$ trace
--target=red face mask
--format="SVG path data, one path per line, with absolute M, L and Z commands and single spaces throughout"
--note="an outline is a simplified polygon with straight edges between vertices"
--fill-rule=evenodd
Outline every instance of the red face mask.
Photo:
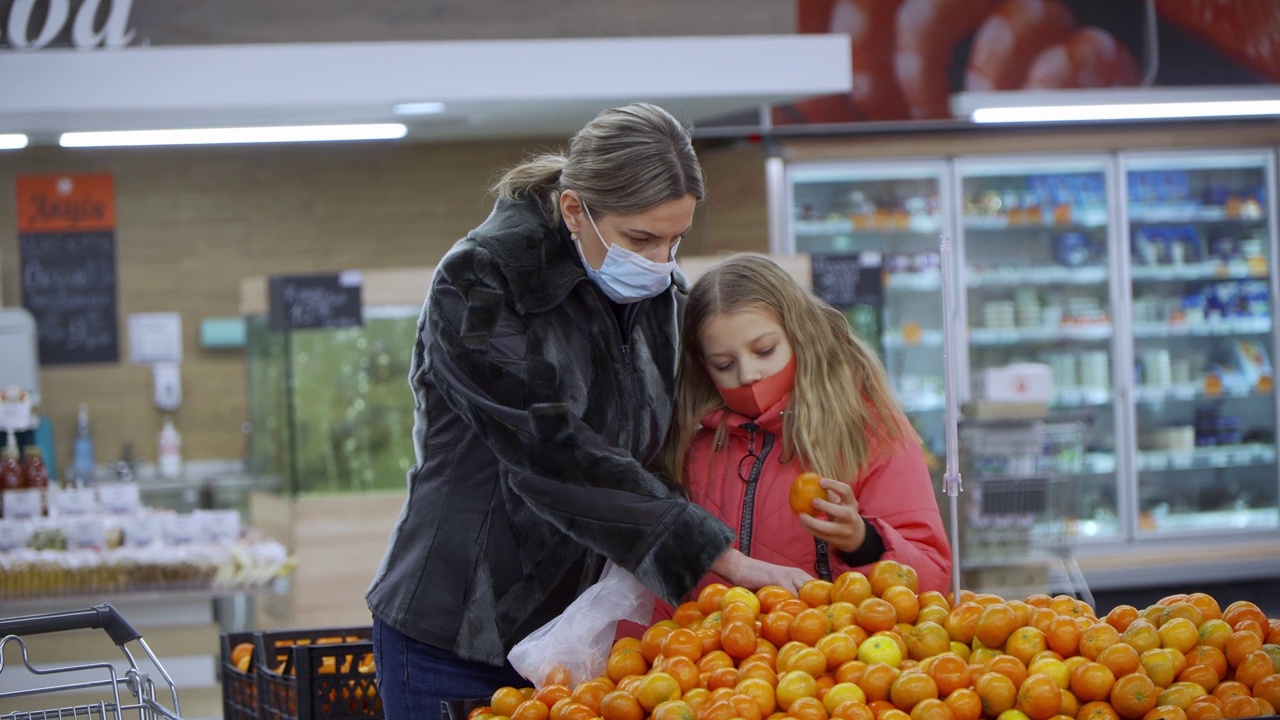
M 794 354 L 785 367 L 773 375 L 753 383 L 732 388 L 725 388 L 715 384 L 727 406 L 731 409 L 747 417 L 756 418 L 788 395 L 793 390 L 795 375 L 795 359 Z

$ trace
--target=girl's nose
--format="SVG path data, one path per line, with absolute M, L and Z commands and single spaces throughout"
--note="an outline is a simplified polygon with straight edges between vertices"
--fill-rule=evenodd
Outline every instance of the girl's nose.
M 671 243 L 653 242 L 650 247 L 645 249 L 642 256 L 651 261 L 657 263 L 665 263 L 670 260 L 671 250 Z
M 740 384 L 745 385 L 749 385 L 762 379 L 762 373 L 758 367 L 754 365 L 744 365 L 740 374 Z

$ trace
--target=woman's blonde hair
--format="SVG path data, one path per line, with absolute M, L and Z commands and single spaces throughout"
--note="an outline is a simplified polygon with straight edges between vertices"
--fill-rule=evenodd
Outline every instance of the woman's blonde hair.
M 704 175 L 685 128 L 664 109 L 648 103 L 635 103 L 601 112 L 570 140 L 568 154 L 549 153 L 536 156 L 508 170 L 490 190 L 500 198 L 519 199 L 531 196 L 540 201 L 550 217 L 559 218 L 558 194 L 565 189 L 572 189 L 580 194 L 588 206 L 602 214 L 635 214 L 690 194 L 700 201 L 705 197 Z
M 805 469 L 851 483 L 872 459 L 872 448 L 879 442 L 901 439 L 905 431 L 915 437 L 900 406 L 892 394 L 887 375 L 875 351 L 852 330 L 843 314 L 808 292 L 774 262 L 760 255 L 740 254 L 720 262 L 698 279 L 691 291 L 685 311 L 675 395 L 674 415 L 660 462 L 662 472 L 687 487 L 685 466 L 688 450 L 705 414 L 725 404 L 705 367 L 698 336 L 707 322 L 718 315 L 745 310 L 762 310 L 776 317 L 790 341 L 796 364 L 795 382 L 783 420 L 783 462 L 797 456 Z M 726 430 L 724 423 L 716 430 L 715 447 L 723 449 Z

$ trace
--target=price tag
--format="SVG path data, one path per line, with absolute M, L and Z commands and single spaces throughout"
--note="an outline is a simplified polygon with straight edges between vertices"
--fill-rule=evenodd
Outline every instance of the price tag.
M 216 510 L 210 511 L 198 510 L 193 512 L 193 520 L 197 521 L 201 527 L 201 536 L 204 541 L 222 544 L 230 544 L 239 539 L 240 531 L 240 517 L 238 512 L 234 510 Z
M 191 515 L 175 515 L 164 516 L 163 525 L 163 538 L 166 543 L 172 545 L 181 545 L 195 543 L 201 539 L 201 531 L 200 524 L 194 521 Z
M 106 548 L 106 534 L 104 522 L 100 517 L 81 517 L 62 520 L 59 524 L 66 539 L 68 550 L 81 549 L 95 549 L 102 550 Z
M 30 540 L 33 530 L 32 526 L 29 522 L 13 520 L 0 520 L 0 551 L 9 551 L 26 547 Z
M 43 516 L 43 496 L 41 491 L 37 489 L 29 489 L 27 490 L 10 490 L 3 493 L 3 516 L 7 519 L 24 519 Z
M 106 512 L 125 514 L 136 513 L 141 507 L 139 487 L 135 484 L 129 483 L 112 483 L 97 486 L 97 492 L 98 502 Z
M 125 545 L 129 547 L 140 547 L 149 545 L 161 539 L 164 535 L 164 529 L 163 516 L 155 513 L 140 513 L 131 517 L 124 526 L 123 540 Z
M 93 489 L 63 489 L 52 495 L 54 508 L 58 516 L 74 516 L 90 514 L 96 509 L 97 503 Z

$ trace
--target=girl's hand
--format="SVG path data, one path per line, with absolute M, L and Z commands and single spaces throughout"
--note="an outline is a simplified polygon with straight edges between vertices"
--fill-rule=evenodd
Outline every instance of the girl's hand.
M 858 502 L 850 484 L 827 478 L 822 478 L 820 485 L 828 491 L 828 499 L 814 499 L 814 508 L 826 516 L 825 520 L 806 514 L 798 515 L 799 521 L 804 528 L 818 539 L 824 540 L 833 548 L 843 552 L 852 552 L 861 546 L 866 536 L 865 520 L 858 513 Z
M 790 566 L 778 565 L 747 556 L 736 549 L 731 548 L 720 555 L 710 570 L 722 577 L 732 585 L 741 586 L 754 591 L 767 585 L 779 585 L 793 592 L 798 592 L 800 586 L 815 577 L 804 571 Z

